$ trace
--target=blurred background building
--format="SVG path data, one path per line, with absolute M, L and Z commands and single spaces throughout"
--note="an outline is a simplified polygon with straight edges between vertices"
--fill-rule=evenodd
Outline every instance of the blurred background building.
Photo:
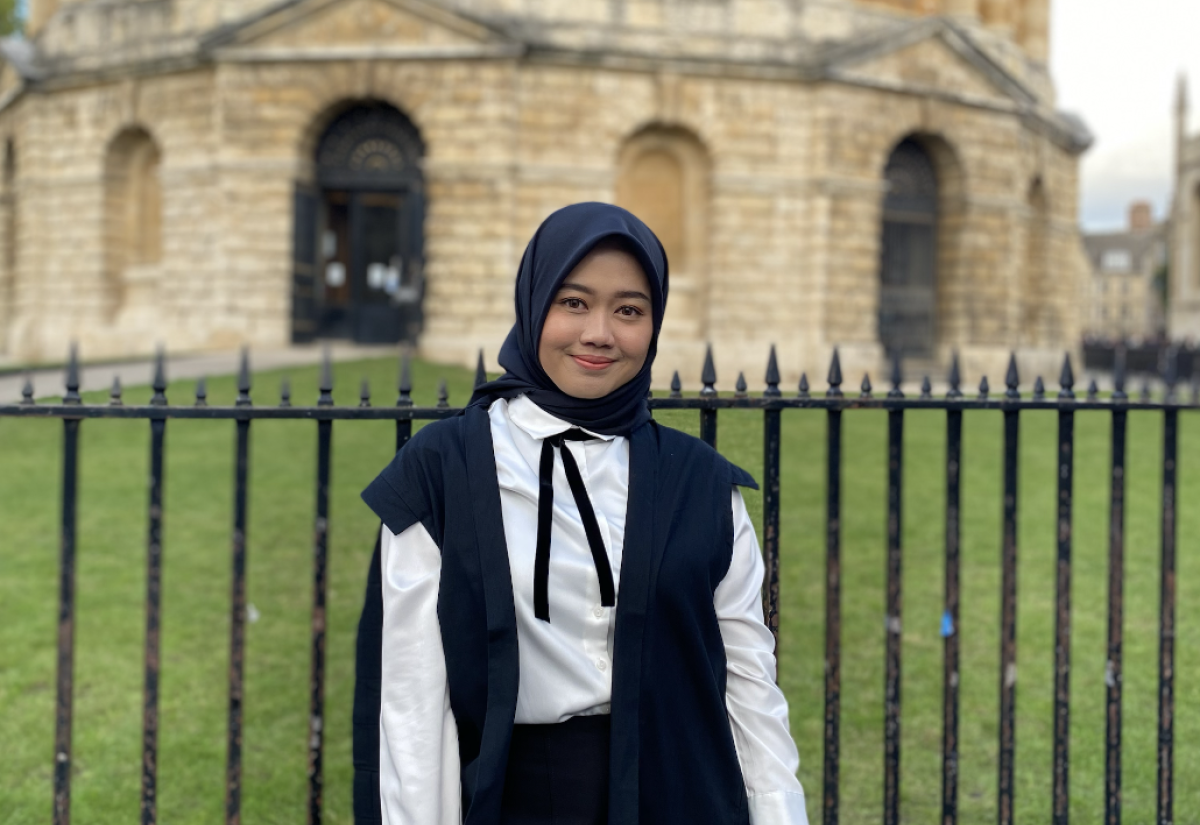
M 1178 80 L 1175 117 L 1175 179 L 1171 237 L 1169 307 L 1169 334 L 1174 339 L 1200 340 L 1200 135 L 1188 134 L 1189 103 L 1186 79 L 1182 77 Z
M 1084 234 L 1084 244 L 1091 266 L 1085 306 L 1084 334 L 1088 337 L 1117 340 L 1134 339 L 1155 339 L 1166 335 L 1164 297 L 1169 251 L 1168 223 L 1154 221 L 1150 202 L 1140 201 L 1130 206 L 1128 227 L 1124 231 Z
M 415 340 L 428 358 L 467 362 L 481 345 L 493 358 L 510 323 L 512 280 L 525 242 L 547 213 L 574 200 L 613 200 L 640 215 L 661 235 L 672 262 L 672 298 L 660 356 L 662 383 L 676 367 L 694 382 L 706 341 L 715 344 L 719 370 L 760 374 L 771 342 L 789 373 L 820 370 L 836 344 L 848 370 L 879 369 L 892 349 L 932 370 L 958 350 L 971 373 L 999 370 L 1010 348 L 1046 371 L 1080 341 L 1088 269 L 1077 226 L 1078 158 L 1092 140 L 1082 123 L 1057 111 L 1047 63 L 1049 0 L 29 0 L 26 40 L 4 40 L 0 83 L 0 344 L 10 359 L 59 358 L 72 337 L 92 356 L 144 353 L 158 340 L 177 352 L 339 337 L 365 342 Z

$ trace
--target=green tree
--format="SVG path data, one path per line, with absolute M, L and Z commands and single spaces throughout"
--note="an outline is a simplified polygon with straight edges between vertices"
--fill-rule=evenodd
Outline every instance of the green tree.
M 25 0 L 0 0 L 0 36 L 6 36 L 23 32 L 25 12 Z

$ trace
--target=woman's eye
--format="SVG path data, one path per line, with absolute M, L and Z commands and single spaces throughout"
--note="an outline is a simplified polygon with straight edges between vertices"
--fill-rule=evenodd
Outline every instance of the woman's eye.
M 619 314 L 625 317 L 637 317 L 644 314 L 640 308 L 627 305 L 618 309 L 618 314 Z
M 574 310 L 587 308 L 582 300 L 578 298 L 570 297 L 569 298 L 565 298 L 560 301 L 560 305 L 564 306 L 565 308 Z

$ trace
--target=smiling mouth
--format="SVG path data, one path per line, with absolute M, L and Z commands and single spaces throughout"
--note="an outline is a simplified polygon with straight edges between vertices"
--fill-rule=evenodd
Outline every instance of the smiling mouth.
M 601 371 L 616 363 L 614 359 L 595 356 L 582 356 L 574 355 L 571 356 L 576 363 L 585 370 L 594 371 Z

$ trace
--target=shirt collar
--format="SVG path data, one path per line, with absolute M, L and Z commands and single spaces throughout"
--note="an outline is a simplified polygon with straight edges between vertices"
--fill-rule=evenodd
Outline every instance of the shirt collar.
M 572 429 L 572 425 L 548 413 L 526 397 L 522 395 L 508 402 L 508 412 L 510 421 L 535 440 L 541 440 Z M 613 440 L 617 436 L 597 434 L 585 429 L 580 428 L 591 437 L 607 441 Z

